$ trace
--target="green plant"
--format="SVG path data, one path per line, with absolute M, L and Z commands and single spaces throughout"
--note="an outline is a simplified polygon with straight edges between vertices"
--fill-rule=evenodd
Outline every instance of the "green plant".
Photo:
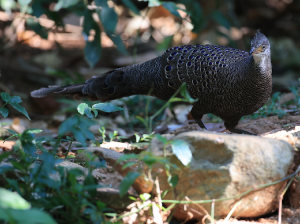
M 37 129 L 31 129 L 25 130 L 21 135 L 10 129 L 6 130 L 12 134 L 7 140 L 16 136 L 17 140 L 13 151 L 6 153 L 0 154 L 0 163 L 3 161 L 11 165 L 0 168 L 0 175 L 4 176 L 5 183 L 5 187 L 18 193 L 22 198 L 16 195 L 7 197 L 12 193 L 10 191 L 0 190 L 0 220 L 5 220 L 11 223 L 16 223 L 23 217 L 27 217 L 26 223 L 56 223 L 47 213 L 51 214 L 57 222 L 64 223 L 72 220 L 78 223 L 101 223 L 104 219 L 103 214 L 107 209 L 103 202 L 93 200 L 96 196 L 96 189 L 100 187 L 94 178 L 91 173 L 92 168 L 105 167 L 104 161 L 87 161 L 88 174 L 83 173 L 83 171 L 74 169 L 67 171 L 58 165 L 62 160 L 58 159 L 41 145 L 47 141 L 52 141 L 61 142 L 63 134 L 69 131 L 73 133 L 76 138 L 80 140 L 87 136 L 91 137 L 87 127 L 91 124 L 89 119 L 84 120 L 84 118 L 77 116 L 73 116 L 65 121 L 60 128 L 60 136 L 57 140 L 49 138 L 36 138 L 35 134 L 39 133 L 43 130 Z M 21 201 L 27 207 L 17 207 L 16 201 Z M 77 181 L 77 177 L 84 177 L 81 183 Z M 73 139 L 67 136 L 67 141 L 71 141 L 70 147 Z M 5 176 L 7 172 L 13 173 L 15 175 Z M 41 150 L 42 154 L 36 152 L 37 149 Z
M 141 116 L 136 116 L 136 118 L 142 122 L 145 126 L 149 134 L 152 133 L 153 120 L 167 108 L 171 103 L 176 102 L 182 102 L 193 103 L 197 101 L 197 100 L 192 98 L 187 91 L 186 87 L 186 83 L 183 83 L 180 88 L 178 88 L 174 94 L 171 97 L 160 109 L 156 111 L 156 113 L 149 117 L 148 115 L 149 101 L 148 99 L 145 111 L 145 118 L 139 117 Z M 181 96 L 181 98 L 178 97 L 179 93 Z
M 54 32 L 60 28 L 65 28 L 64 19 L 70 12 L 84 18 L 82 34 L 86 44 L 84 50 L 85 58 L 91 68 L 99 61 L 102 50 L 101 43 L 101 33 L 105 32 L 122 54 L 128 54 L 119 33 L 115 32 L 119 18 L 114 6 L 111 1 L 105 0 L 86 1 L 72 0 L 60 0 L 56 1 L 52 0 L 41 0 L 37 1 L 31 0 L 18 0 L 16 1 L 10 0 L 8 1 L 0 1 L 0 5 L 8 14 L 13 10 L 19 9 L 21 13 L 19 17 L 25 21 L 27 29 L 31 29 L 42 38 L 47 39 L 49 31 Z M 231 22 L 220 10 L 225 4 L 221 4 L 216 0 L 216 9 L 204 11 L 201 5 L 198 1 L 188 0 L 178 0 L 174 2 L 154 0 L 148 0 L 148 9 L 154 7 L 161 5 L 176 17 L 179 18 L 177 23 L 181 24 L 183 20 L 191 21 L 193 25 L 193 32 L 197 33 L 204 29 L 213 21 L 228 29 L 230 28 Z M 140 16 L 141 12 L 131 0 L 122 0 L 123 5 L 130 9 L 133 14 Z M 44 27 L 40 22 L 40 17 L 44 15 L 55 23 L 49 28 Z M 178 11 L 184 11 L 186 15 L 183 19 Z M 14 33 L 17 29 L 12 25 L 10 28 Z M 68 75 L 63 73 L 63 78 L 68 79 Z M 186 9 L 182 8 L 178 3 L 183 4 Z M 102 26 L 99 26 L 97 19 L 101 22 Z M 168 43 L 170 43 L 173 38 L 169 38 Z M 93 15 L 99 18 L 94 19 Z M 141 32 L 138 30 L 137 35 Z M 164 47 L 168 47 L 167 43 Z M 27 14 L 31 17 L 26 16 Z M 54 7 L 49 7 L 54 5 Z
M 25 108 L 18 104 L 22 102 L 21 98 L 18 96 L 11 96 L 7 93 L 3 92 L 1 92 L 1 97 L 4 102 L 5 102 L 3 106 L 0 109 L 0 113 L 5 119 L 9 114 L 9 112 L 7 108 L 4 107 L 9 104 L 10 105 L 15 109 L 23 114 L 30 120 L 29 116 Z

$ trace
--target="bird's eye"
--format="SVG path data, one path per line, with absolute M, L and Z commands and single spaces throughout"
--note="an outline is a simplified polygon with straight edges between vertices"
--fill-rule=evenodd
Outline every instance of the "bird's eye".
M 262 48 L 265 49 L 265 45 L 263 45 Z

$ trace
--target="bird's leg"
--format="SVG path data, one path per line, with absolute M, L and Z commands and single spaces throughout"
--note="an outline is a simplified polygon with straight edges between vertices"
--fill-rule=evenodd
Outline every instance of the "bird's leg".
M 194 119 L 198 125 L 202 128 L 207 130 L 201 119 L 202 119 L 203 115 L 204 114 L 199 113 L 199 112 L 194 105 L 191 111 L 191 114 Z
M 241 129 L 235 128 L 239 121 L 241 117 L 237 117 L 230 119 L 226 119 L 224 124 L 225 126 L 230 132 L 240 134 L 246 134 L 250 135 L 259 136 L 255 134 Z

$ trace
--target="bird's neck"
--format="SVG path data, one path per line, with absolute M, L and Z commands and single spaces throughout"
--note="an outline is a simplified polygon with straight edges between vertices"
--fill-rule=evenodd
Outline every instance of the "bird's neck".
M 271 60 L 270 55 L 266 54 L 267 55 L 262 55 L 254 54 L 253 57 L 254 62 L 256 69 L 257 67 L 260 71 L 260 73 L 265 74 L 269 74 L 269 73 L 271 70 Z

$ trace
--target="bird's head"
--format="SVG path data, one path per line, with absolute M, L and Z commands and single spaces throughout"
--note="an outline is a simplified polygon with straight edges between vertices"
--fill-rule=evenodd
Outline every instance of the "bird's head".
M 260 57 L 266 55 L 270 55 L 270 44 L 266 36 L 259 31 L 261 30 L 258 30 L 255 35 L 251 42 L 251 49 L 250 54 L 251 54 L 255 57 Z

